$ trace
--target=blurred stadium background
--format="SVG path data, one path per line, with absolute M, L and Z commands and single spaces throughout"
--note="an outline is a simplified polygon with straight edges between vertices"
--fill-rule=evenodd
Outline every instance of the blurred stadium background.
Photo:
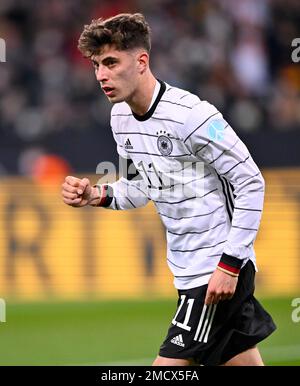
M 196 93 L 219 108 L 245 142 L 262 171 L 266 181 L 265 209 L 256 247 L 259 269 L 257 277 L 257 295 L 275 319 L 279 329 L 260 346 L 268 365 L 300 365 L 300 312 L 292 306 L 292 300 L 300 297 L 299 215 L 300 181 L 300 63 L 292 63 L 292 40 L 300 36 L 300 2 L 296 0 L 117 0 L 113 1 L 43 0 L 0 0 L 0 37 L 6 41 L 6 62 L 0 64 L 0 296 L 6 303 L 6 323 L 0 322 L 0 365 L 107 364 L 150 364 L 165 334 L 175 308 L 176 293 L 165 260 L 165 238 L 162 225 L 151 204 L 145 208 L 121 213 L 90 208 L 77 210 L 64 205 L 60 197 L 61 183 L 66 175 L 91 176 L 92 182 L 97 182 L 96 167 L 100 161 L 110 161 L 117 165 L 117 154 L 109 126 L 110 106 L 97 86 L 90 63 L 82 58 L 77 50 L 77 41 L 83 26 L 93 18 L 110 16 L 122 12 L 143 12 L 151 25 L 153 47 L 151 61 L 154 73 L 163 80 Z

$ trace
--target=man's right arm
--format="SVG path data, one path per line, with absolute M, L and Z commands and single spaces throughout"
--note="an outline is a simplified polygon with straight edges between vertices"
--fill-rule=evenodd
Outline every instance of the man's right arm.
M 136 170 L 132 161 L 124 148 L 124 146 L 117 135 L 119 124 L 117 105 L 113 105 L 111 117 L 111 126 L 113 136 L 117 145 L 117 151 L 121 159 L 122 165 L 122 177 L 114 183 L 97 184 L 92 186 L 87 178 L 81 179 L 70 176 L 66 178 L 62 191 L 63 199 L 65 203 L 74 207 L 80 207 L 88 205 L 104 207 L 108 209 L 123 210 L 145 206 L 149 200 L 147 193 L 148 189 L 147 185 Z
M 67 204 L 74 207 L 82 207 L 87 205 L 117 210 L 126 210 L 144 206 L 148 203 L 149 199 L 147 195 L 147 187 L 141 176 L 137 172 L 129 173 L 130 169 L 132 169 L 133 164 L 131 160 L 123 160 L 126 166 L 123 165 L 123 176 L 115 182 L 111 184 L 98 184 L 91 186 L 90 181 L 86 178 L 81 179 L 71 176 L 66 177 L 64 184 L 62 186 L 62 191 L 63 201 Z

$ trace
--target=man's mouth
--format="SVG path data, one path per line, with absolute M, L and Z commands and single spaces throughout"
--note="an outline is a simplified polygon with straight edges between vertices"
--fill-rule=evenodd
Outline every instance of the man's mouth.
M 102 89 L 104 91 L 105 95 L 109 96 L 113 93 L 114 89 L 114 88 L 107 86 L 103 86 Z

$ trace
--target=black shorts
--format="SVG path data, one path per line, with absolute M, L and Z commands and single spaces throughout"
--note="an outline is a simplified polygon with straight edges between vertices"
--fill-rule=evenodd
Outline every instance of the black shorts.
M 176 311 L 166 338 L 160 348 L 159 355 L 163 357 L 172 358 L 193 359 L 196 363 L 204 365 L 221 365 L 236 355 L 254 346 L 273 332 L 276 327 L 271 317 L 253 296 L 255 271 L 253 264 L 250 260 L 243 268 L 240 273 L 236 290 L 232 299 L 221 301 L 216 305 L 203 305 L 207 289 L 207 285 L 186 290 L 178 290 L 179 297 Z

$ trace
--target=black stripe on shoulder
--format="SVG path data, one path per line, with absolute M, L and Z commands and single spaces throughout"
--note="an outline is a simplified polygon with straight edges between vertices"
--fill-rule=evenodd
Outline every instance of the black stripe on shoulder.
M 186 93 L 188 94 L 185 94 L 181 97 L 179 98 L 180 100 L 184 98 L 189 95 L 193 95 L 190 93 Z
M 185 123 L 174 120 L 166 118 L 161 118 L 152 116 L 151 119 L 159 120 L 163 121 L 167 121 L 172 122 L 179 124 L 184 125 L 184 124 Z
M 218 114 L 220 114 L 220 113 L 218 110 L 217 112 L 208 117 L 205 121 L 204 121 L 195 129 L 189 134 L 183 142 L 186 142 L 187 139 L 202 126 L 210 119 L 214 116 Z
M 198 105 L 202 103 L 200 102 L 202 101 L 198 102 L 191 107 L 193 108 Z
M 192 107 L 185 105 L 170 101 L 166 100 L 162 100 L 159 102 L 163 102 L 172 104 L 177 106 L 184 107 L 190 109 L 192 109 Z
M 237 144 L 240 140 L 238 139 L 232 147 L 228 149 L 222 151 L 218 156 L 218 157 L 209 162 L 209 164 L 211 164 L 218 160 L 223 154 L 232 150 Z M 226 128 L 228 125 L 227 123 Z

